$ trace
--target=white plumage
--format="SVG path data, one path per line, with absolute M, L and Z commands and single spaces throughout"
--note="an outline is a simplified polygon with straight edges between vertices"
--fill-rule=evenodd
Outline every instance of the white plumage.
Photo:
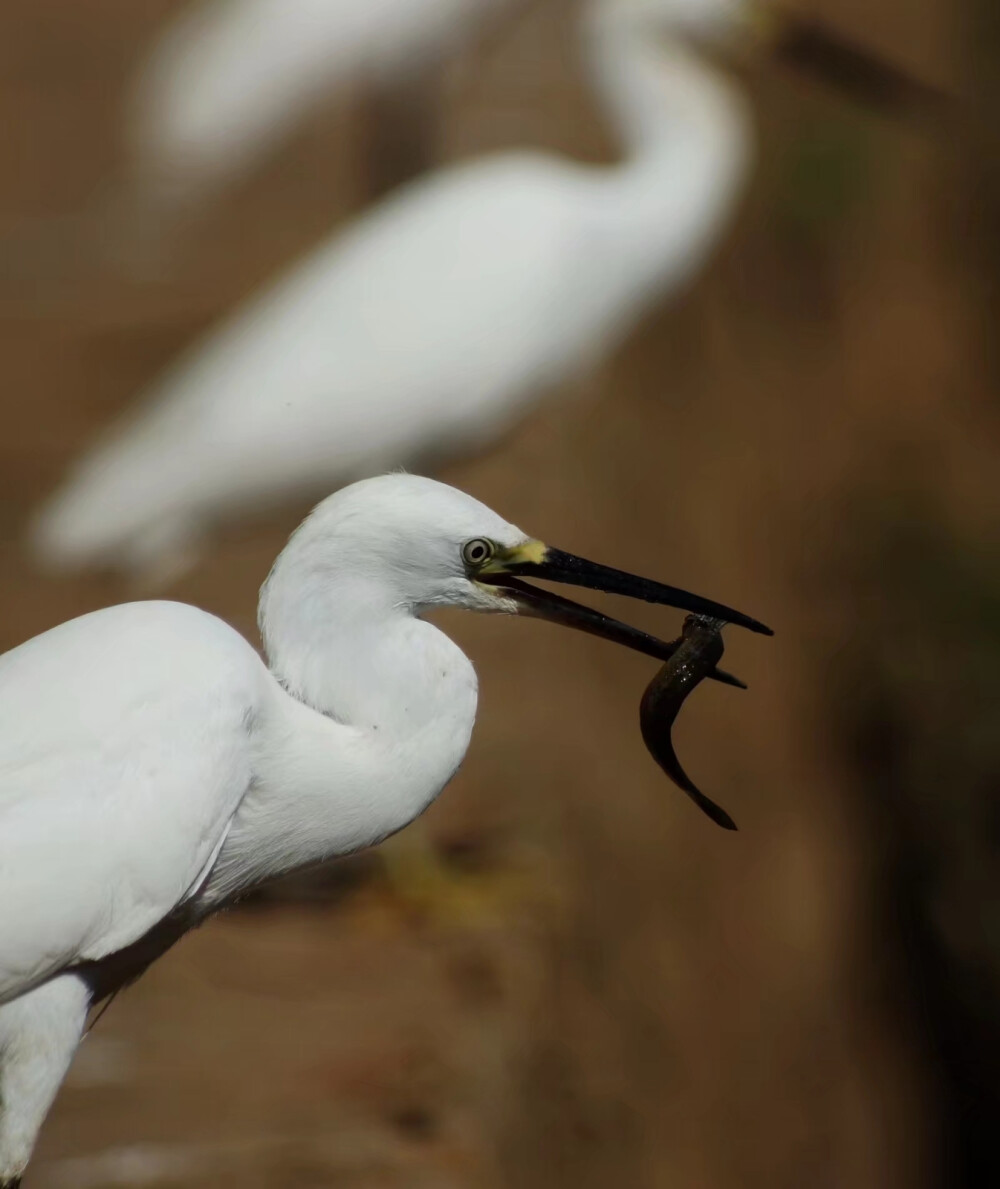
M 412 184 L 322 246 L 188 353 L 102 445 L 83 459 L 35 522 L 33 544 L 49 562 L 66 565 L 108 562 L 137 569 L 185 558 L 214 522 L 260 505 L 385 468 L 485 444 L 543 395 L 614 346 L 655 299 L 690 278 L 725 225 L 745 174 L 749 143 L 744 101 L 728 82 L 699 60 L 689 42 L 733 35 L 745 12 L 737 0 L 595 0 L 583 20 L 588 70 L 629 151 L 622 164 L 608 168 L 588 167 L 542 153 L 506 153 L 469 162 Z M 674 40 L 659 46 L 654 36 L 662 27 Z
M 117 606 L 69 621 L 0 657 L 0 819 L 3 823 L 0 901 L 26 910 L 5 916 L 0 929 L 0 1000 L 54 974 L 71 961 L 100 959 L 138 939 L 200 885 L 252 777 L 243 716 L 266 695 L 268 673 L 254 652 L 234 630 L 206 613 L 178 603 L 152 602 Z
M 500 6 L 503 0 L 196 0 L 168 24 L 140 65 L 127 106 L 127 131 L 133 180 L 147 199 L 160 205 L 200 203 L 244 173 L 281 140 L 316 102 L 348 81 L 370 79 L 383 82 L 423 70 L 433 58 L 453 47 L 475 24 Z

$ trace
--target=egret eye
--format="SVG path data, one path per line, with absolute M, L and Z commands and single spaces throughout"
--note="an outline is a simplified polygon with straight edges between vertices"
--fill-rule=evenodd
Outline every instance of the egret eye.
M 474 567 L 480 566 L 490 559 L 495 553 L 495 545 L 490 541 L 483 538 L 476 538 L 467 542 L 464 546 L 462 552 L 463 559 L 467 565 Z

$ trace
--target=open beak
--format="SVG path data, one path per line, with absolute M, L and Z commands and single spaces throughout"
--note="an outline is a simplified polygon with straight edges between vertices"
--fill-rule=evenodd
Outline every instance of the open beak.
M 884 59 L 852 39 L 813 17 L 782 9 L 762 13 L 761 31 L 774 57 L 796 69 L 814 76 L 860 103 L 888 115 L 934 123 L 947 116 L 953 104 L 943 92 Z
M 772 630 L 758 621 L 732 608 L 676 588 L 589 561 L 535 541 L 498 553 L 474 576 L 478 582 L 500 587 L 516 604 L 520 613 L 546 619 L 602 637 L 663 661 L 672 656 L 680 641 L 668 643 L 583 605 L 546 590 L 537 588 L 520 579 L 530 577 L 614 593 L 711 617 L 771 636 Z M 743 688 L 743 682 L 715 668 L 708 676 Z

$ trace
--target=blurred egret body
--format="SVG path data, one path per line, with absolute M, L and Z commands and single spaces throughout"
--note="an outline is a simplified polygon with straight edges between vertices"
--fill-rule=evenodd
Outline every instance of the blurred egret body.
M 698 56 L 698 48 L 740 35 L 746 14 L 739 0 L 595 0 L 582 21 L 587 64 L 595 88 L 627 151 L 622 163 L 608 167 L 589 166 L 542 152 L 509 152 L 478 158 L 414 182 L 335 235 L 186 354 L 99 447 L 83 458 L 34 523 L 34 544 L 42 557 L 59 566 L 111 563 L 138 570 L 181 565 L 214 521 L 392 466 L 479 448 L 495 439 L 555 387 L 585 370 L 619 341 L 652 303 L 692 278 L 726 224 L 747 172 L 749 142 L 746 103 L 732 84 Z
M 662 658 L 672 646 L 520 580 L 529 575 L 628 594 L 768 630 L 737 612 L 685 592 L 591 563 L 535 541 L 469 496 L 432 480 L 397 474 L 361 481 L 326 499 L 293 535 L 261 590 L 259 616 L 270 668 L 237 632 L 210 614 L 184 604 L 156 601 L 117 605 L 65 623 L 0 656 L 0 904 L 0 1186 L 15 1185 L 79 1040 L 88 1008 L 138 975 L 185 931 L 244 891 L 271 877 L 375 844 L 415 819 L 449 781 L 464 757 L 476 715 L 477 681 L 471 663 L 449 638 L 419 616 L 438 606 L 545 616 Z
M 418 74 L 461 40 L 479 20 L 500 7 L 506 0 L 199 0 L 181 12 L 159 36 L 137 71 L 126 115 L 134 197 L 162 210 L 199 205 L 247 172 L 293 128 L 310 108 L 346 82 L 371 82 L 386 85 Z

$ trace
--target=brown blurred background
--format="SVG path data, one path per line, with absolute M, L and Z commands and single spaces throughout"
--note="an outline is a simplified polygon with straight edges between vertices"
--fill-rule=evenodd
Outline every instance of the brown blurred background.
M 750 198 L 712 266 L 688 292 L 667 302 L 575 401 L 547 406 L 497 449 L 442 474 L 529 530 L 583 554 L 714 594 L 774 624 L 774 641 L 732 632 L 727 662 L 751 690 L 700 689 L 677 729 L 680 753 L 699 784 L 737 817 L 739 834 L 718 832 L 664 778 L 640 744 L 636 706 L 653 667 L 640 657 L 540 624 L 457 616 L 447 624 L 481 671 L 481 716 L 466 766 L 424 820 L 442 856 L 472 889 L 452 913 L 403 911 L 370 859 L 340 866 L 304 899 L 301 883 L 208 923 L 117 1000 L 86 1043 L 43 1134 L 30 1186 L 250 1186 L 776 1189 L 1000 1185 L 994 1130 L 1000 1119 L 1000 584 L 996 314 L 1000 253 L 1000 161 L 994 131 L 1000 99 L 1000 24 L 994 0 L 802 0 L 811 10 L 961 99 L 962 119 L 944 136 L 870 117 L 776 69 L 759 68 L 748 80 L 758 114 L 759 160 Z M 24 518 L 74 454 L 186 341 L 368 199 L 363 150 L 372 111 L 360 93 L 327 105 L 257 175 L 191 228 L 175 252 L 169 284 L 130 282 L 57 236 L 48 254 L 8 252 L 0 273 L 0 646 L 7 648 L 62 619 L 133 593 L 117 579 L 43 579 L 22 555 Z M 135 57 L 177 5 L 175 0 L 17 0 L 0 8 L 0 225 L 17 239 L 34 220 L 82 208 L 117 161 L 119 99 Z M 530 3 L 444 72 L 439 159 L 510 145 L 537 144 L 595 162 L 615 152 L 578 71 L 572 4 Z M 228 532 L 206 566 L 168 592 L 221 614 L 255 640 L 256 589 L 303 507 Z M 638 611 L 635 621 L 663 631 L 662 613 Z

